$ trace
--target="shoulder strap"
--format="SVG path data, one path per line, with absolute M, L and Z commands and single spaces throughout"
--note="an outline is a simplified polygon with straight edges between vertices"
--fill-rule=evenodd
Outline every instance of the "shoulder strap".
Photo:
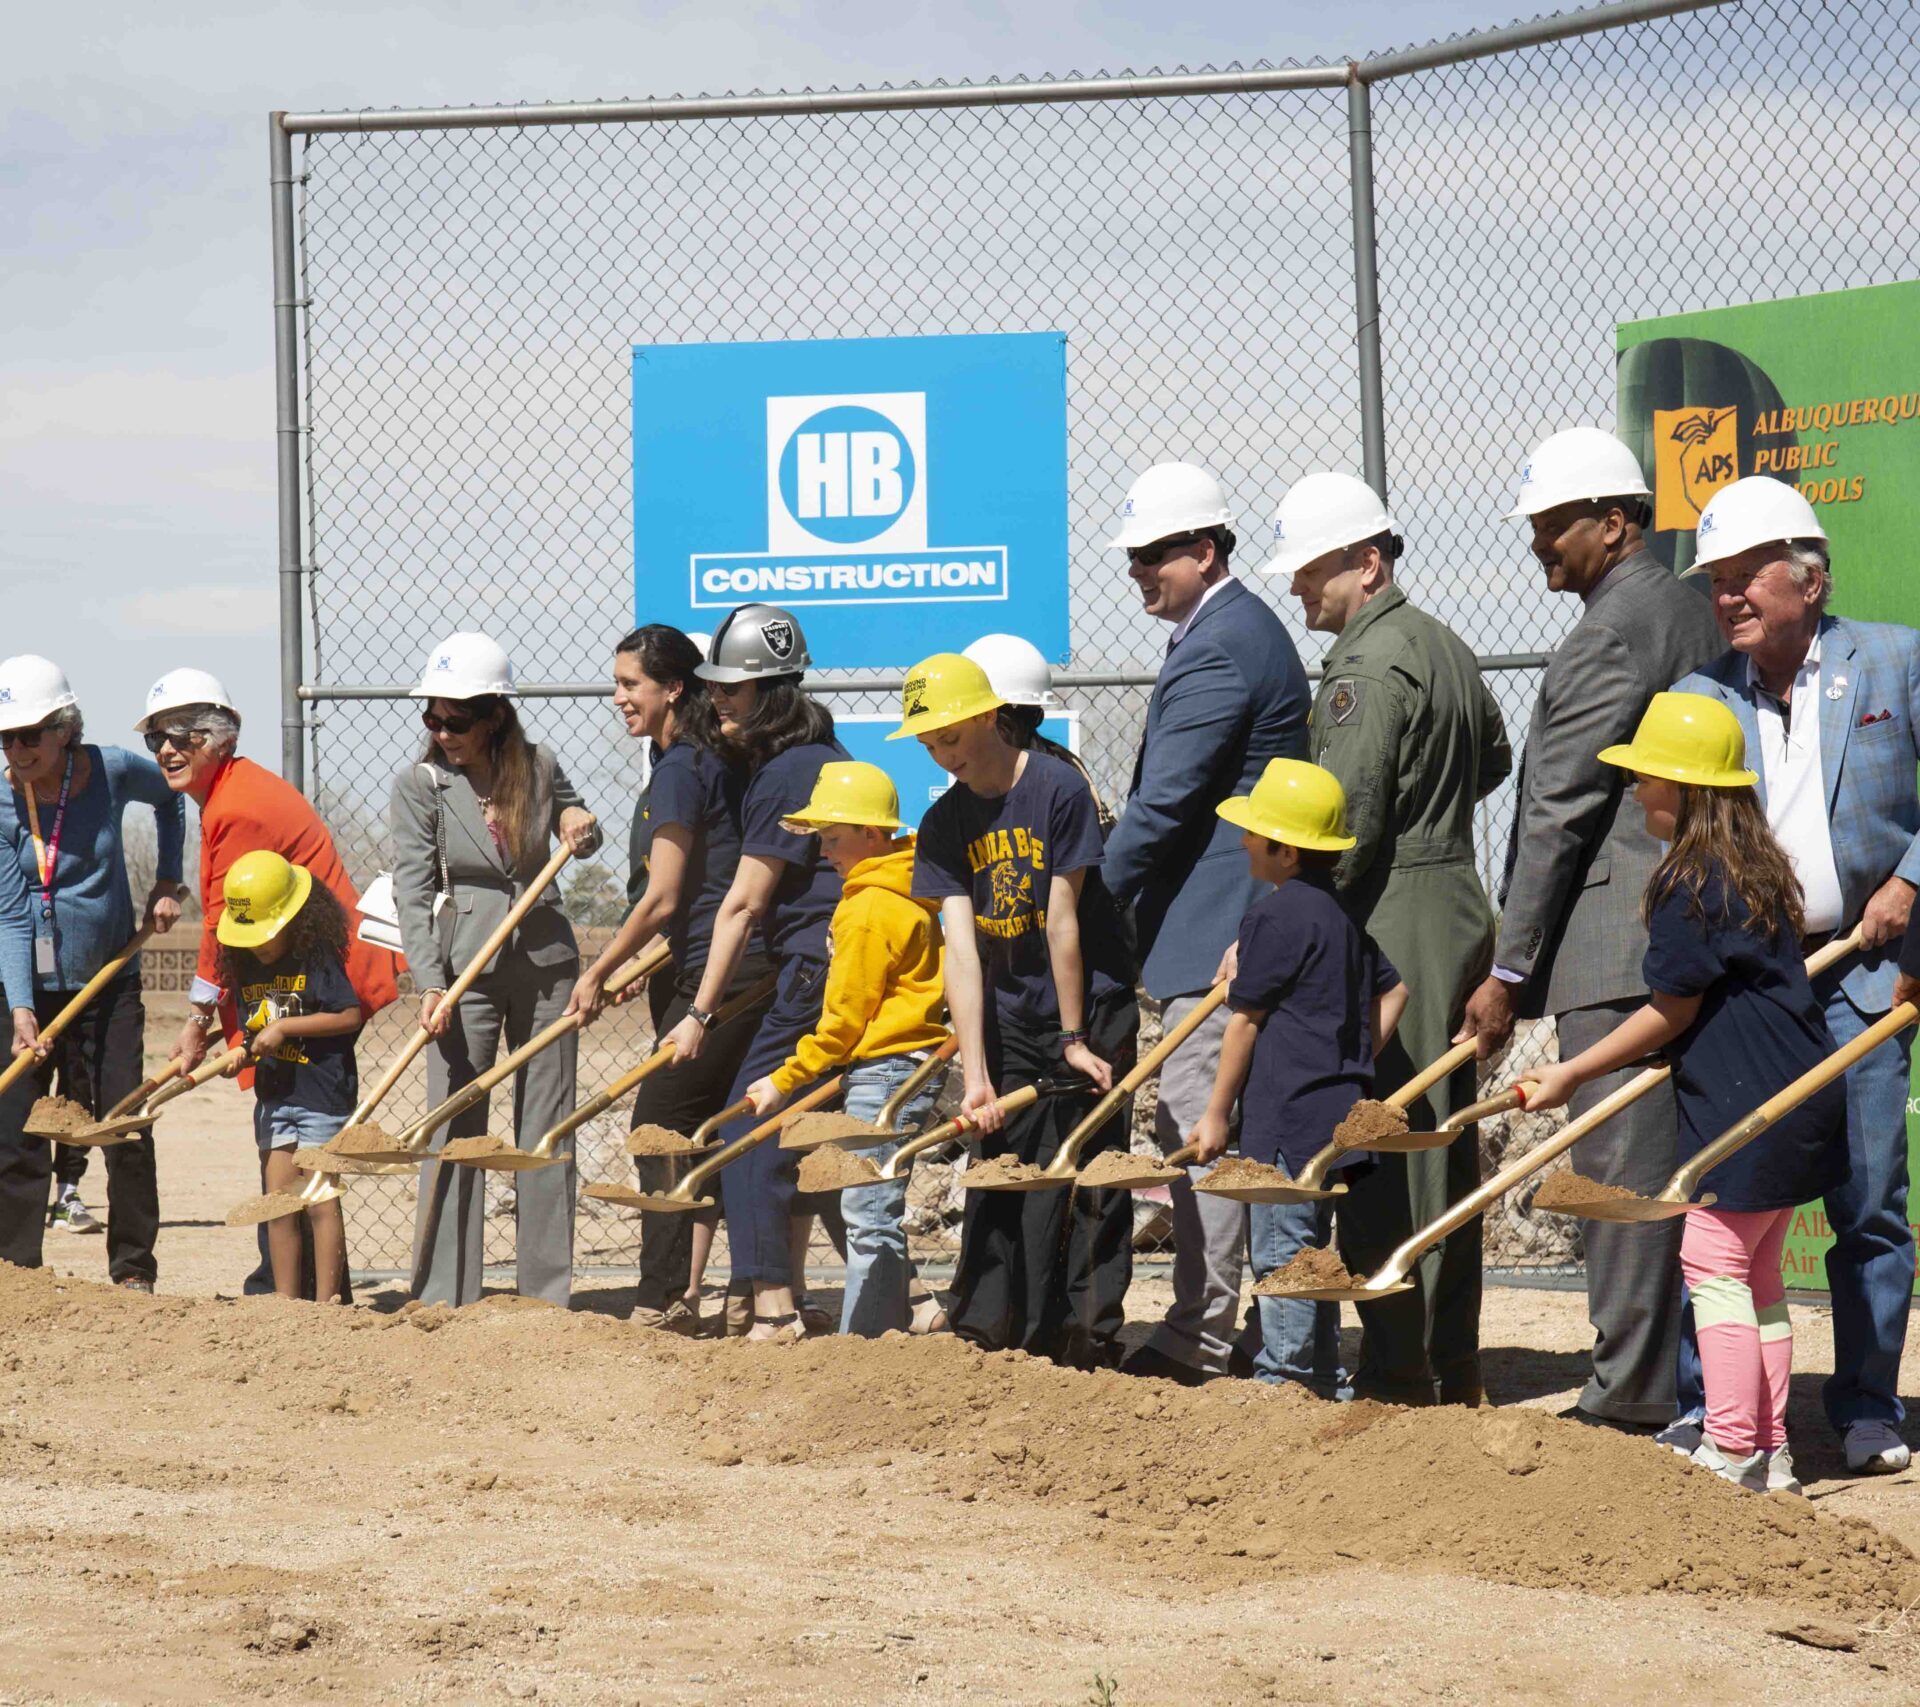
M 453 892 L 446 846 L 444 808 L 444 782 L 437 768 L 423 760 L 419 767 L 426 772 L 433 801 L 436 850 L 441 893 L 450 898 Z

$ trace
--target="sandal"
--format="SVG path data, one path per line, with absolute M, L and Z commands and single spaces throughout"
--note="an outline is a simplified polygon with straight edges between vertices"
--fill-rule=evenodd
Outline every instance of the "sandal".
M 941 1333 L 949 1331 L 948 1315 L 935 1296 L 929 1294 L 916 1301 L 912 1309 L 907 1329 L 911 1335 L 922 1336 Z
M 752 1315 L 753 1328 L 772 1327 L 775 1333 L 758 1336 L 757 1343 L 791 1344 L 810 1336 L 801 1313 L 796 1310 L 772 1316 Z

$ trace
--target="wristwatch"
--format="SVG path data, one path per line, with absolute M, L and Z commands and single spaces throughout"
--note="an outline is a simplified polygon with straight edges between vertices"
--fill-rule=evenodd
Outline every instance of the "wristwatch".
M 703 1010 L 696 1005 L 690 1004 L 686 1015 L 696 1021 L 704 1030 L 712 1027 L 714 1016 L 711 1011 Z

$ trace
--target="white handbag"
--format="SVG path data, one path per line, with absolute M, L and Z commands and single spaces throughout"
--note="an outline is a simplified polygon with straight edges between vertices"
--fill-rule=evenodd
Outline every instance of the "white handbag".
M 359 918 L 356 934 L 361 941 L 402 954 L 403 947 L 392 873 L 383 870 L 360 896 L 357 910 Z M 443 807 L 438 776 L 430 766 L 422 765 L 434 786 L 436 851 L 439 865 L 440 887 L 433 900 L 432 917 L 437 921 L 442 909 L 451 899 L 452 888 L 445 845 Z

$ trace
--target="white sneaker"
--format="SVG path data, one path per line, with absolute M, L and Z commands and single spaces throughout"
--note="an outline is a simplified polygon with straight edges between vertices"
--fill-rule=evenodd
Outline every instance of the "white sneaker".
M 1724 1453 L 1711 1437 L 1703 1435 L 1701 1444 L 1690 1456 L 1690 1462 L 1707 1470 L 1734 1485 L 1755 1492 L 1765 1492 L 1767 1488 L 1768 1454 L 1758 1450 L 1743 1458 L 1733 1458 Z
M 1666 1447 L 1683 1457 L 1691 1457 L 1704 1439 L 1704 1421 L 1698 1414 L 1690 1413 L 1671 1422 L 1654 1436 L 1655 1444 Z
M 1879 1420 L 1865 1420 L 1850 1425 L 1845 1432 L 1844 1449 L 1849 1472 L 1868 1475 L 1891 1474 L 1907 1469 L 1911 1459 L 1910 1450 L 1892 1425 Z
M 1796 1474 L 1789 1446 L 1783 1445 L 1766 1454 L 1765 1492 L 1802 1495 L 1804 1490 Z

